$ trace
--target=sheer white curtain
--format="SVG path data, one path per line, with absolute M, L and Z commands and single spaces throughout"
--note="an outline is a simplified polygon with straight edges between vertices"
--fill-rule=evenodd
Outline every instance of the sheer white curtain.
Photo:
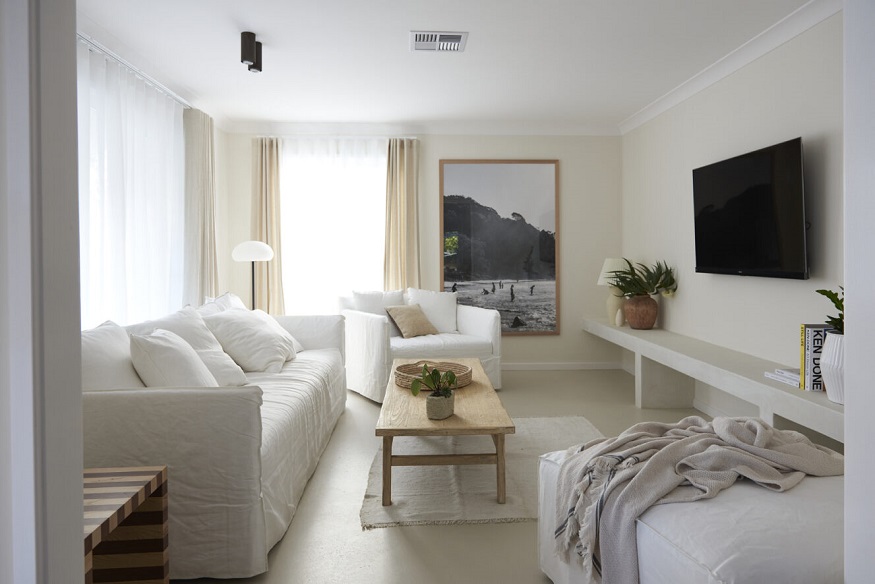
M 184 218 L 184 164 L 183 109 L 179 103 L 153 88 L 126 68 L 96 52 L 80 42 L 77 46 L 79 130 L 80 257 L 82 317 L 82 328 L 94 326 L 109 318 L 123 324 L 160 316 L 181 307 L 183 298 Z
M 280 180 L 282 224 L 283 287 L 286 314 L 336 313 L 338 296 L 347 295 L 353 290 L 382 290 L 385 234 L 386 181 L 388 140 L 383 138 L 301 138 L 284 138 Z

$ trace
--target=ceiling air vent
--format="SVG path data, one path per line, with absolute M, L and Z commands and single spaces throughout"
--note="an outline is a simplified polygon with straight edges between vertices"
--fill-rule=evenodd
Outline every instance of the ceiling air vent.
M 426 31 L 410 31 L 410 50 L 414 52 L 460 52 L 464 51 L 468 34 L 467 32 L 448 32 Z

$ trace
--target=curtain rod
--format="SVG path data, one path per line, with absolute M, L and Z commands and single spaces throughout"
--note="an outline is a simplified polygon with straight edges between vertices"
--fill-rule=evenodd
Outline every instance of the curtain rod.
M 284 133 L 280 134 L 258 134 L 253 137 L 258 138 L 275 138 L 298 139 L 340 139 L 344 140 L 349 139 L 408 139 L 419 140 L 417 136 L 403 136 L 385 134 L 381 135 L 350 135 L 342 134 L 338 135 L 328 134 L 293 134 Z
M 80 32 L 77 32 L 78 40 L 82 42 L 91 49 L 115 61 L 158 91 L 164 94 L 178 103 L 187 109 L 192 109 L 192 106 L 183 98 L 152 77 L 141 70 L 114 52 L 90 37 Z

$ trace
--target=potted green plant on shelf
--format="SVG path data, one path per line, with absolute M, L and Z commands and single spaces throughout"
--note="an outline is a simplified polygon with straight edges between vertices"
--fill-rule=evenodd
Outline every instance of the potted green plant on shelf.
M 623 269 L 612 272 L 613 279 L 611 284 L 617 287 L 627 299 L 624 305 L 624 314 L 632 329 L 650 329 L 654 326 L 658 313 L 658 304 L 653 296 L 657 294 L 661 294 L 667 297 L 672 296 L 677 289 L 677 282 L 672 268 L 668 266 L 666 262 L 658 261 L 651 266 L 640 263 L 634 264 L 624 257 L 627 267 Z
M 429 370 L 427 363 L 423 368 L 419 378 L 413 380 L 411 384 L 411 392 L 415 397 L 423 389 L 430 390 L 431 394 L 426 399 L 426 411 L 428 419 L 439 420 L 450 417 L 454 411 L 454 390 L 457 386 L 457 381 L 455 373 L 449 370 L 442 373 L 437 367 Z
M 844 405 L 844 339 L 843 335 L 844 329 L 844 292 L 843 287 L 839 287 L 839 292 L 823 289 L 815 291 L 830 300 L 839 313 L 835 316 L 828 316 L 825 322 L 833 329 L 827 332 L 822 350 L 821 359 L 821 369 L 828 400 Z

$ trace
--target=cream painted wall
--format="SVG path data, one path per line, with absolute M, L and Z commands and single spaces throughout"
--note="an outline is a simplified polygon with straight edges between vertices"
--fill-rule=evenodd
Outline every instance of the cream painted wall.
M 602 315 L 606 290 L 595 285 L 604 258 L 620 252 L 620 137 L 601 137 L 459 136 L 420 135 L 420 227 L 423 288 L 438 290 L 439 284 L 440 237 L 439 232 L 439 160 L 451 158 L 520 159 L 558 159 L 560 163 L 560 336 L 508 337 L 503 344 L 505 364 L 529 367 L 565 367 L 578 368 L 620 361 L 617 349 L 583 333 L 579 324 L 584 315 Z M 249 268 L 230 261 L 230 249 L 238 242 L 249 238 L 251 187 L 251 136 L 219 132 L 217 151 L 219 178 L 217 221 L 220 289 L 233 291 L 247 302 L 249 297 Z
M 679 291 L 675 298 L 663 301 L 662 327 L 683 334 L 790 365 L 798 363 L 798 331 L 800 322 L 821 322 L 832 306 L 813 291 L 818 288 L 835 288 L 843 283 L 842 212 L 842 14 L 837 14 L 623 137 L 623 254 L 635 260 L 651 262 L 662 258 L 678 268 Z M 691 169 L 799 136 L 803 139 L 811 277 L 806 281 L 695 273 L 694 234 Z
M 238 295 L 249 306 L 251 301 L 251 265 L 247 263 L 239 263 L 231 260 L 231 251 L 238 243 L 251 239 L 252 143 L 253 136 L 227 133 L 220 130 L 216 134 L 217 150 L 217 249 L 219 280 L 219 288 L 221 292 L 230 291 Z

